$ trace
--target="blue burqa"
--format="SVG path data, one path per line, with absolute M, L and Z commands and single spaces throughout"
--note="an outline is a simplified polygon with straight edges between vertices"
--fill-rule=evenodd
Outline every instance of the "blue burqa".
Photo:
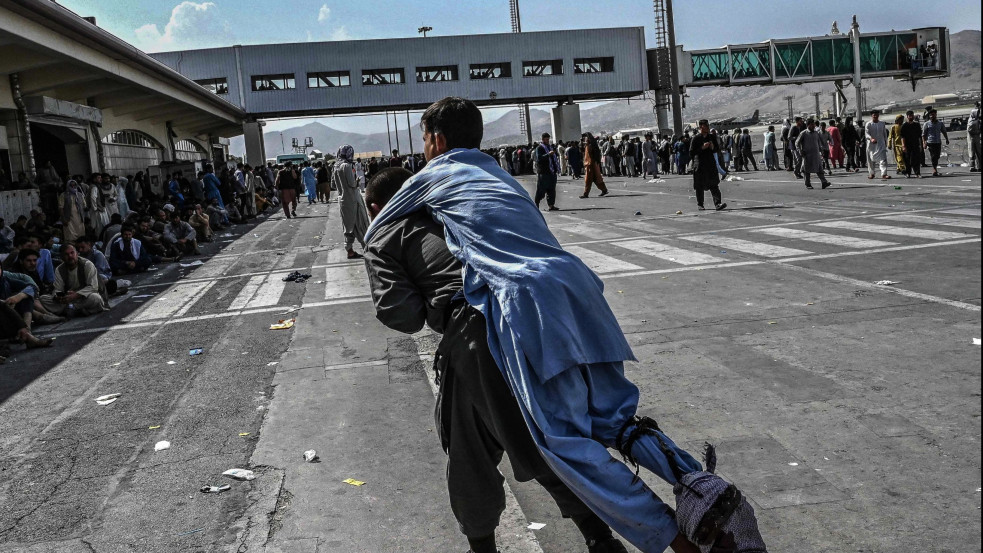
M 615 317 L 603 295 L 603 282 L 577 257 L 563 250 L 525 189 L 489 156 L 475 149 L 455 149 L 434 158 L 403 185 L 368 228 L 367 242 L 377 228 L 419 209 L 427 209 L 444 230 L 450 252 L 462 262 L 465 298 L 486 318 L 489 348 L 518 401 L 531 433 L 546 461 L 566 484 L 610 526 L 644 552 L 662 552 L 678 533 L 670 509 L 623 463 L 612 458 L 605 446 L 613 446 L 624 425 L 635 415 L 639 390 L 623 376 L 623 361 L 635 359 Z M 650 434 L 635 441 L 631 453 L 638 462 L 672 484 L 676 481 L 663 452 Z M 701 469 L 699 463 L 660 433 L 686 473 Z

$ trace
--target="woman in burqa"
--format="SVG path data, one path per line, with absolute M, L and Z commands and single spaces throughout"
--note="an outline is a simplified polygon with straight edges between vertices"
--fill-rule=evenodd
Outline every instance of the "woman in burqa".
M 85 203 L 84 192 L 79 186 L 77 180 L 69 180 L 66 184 L 63 200 L 62 214 L 63 232 L 64 243 L 70 243 L 85 235 L 85 226 L 84 222 L 85 212 Z
M 369 225 L 368 212 L 358 186 L 358 182 L 356 178 L 353 159 L 354 151 L 352 146 L 344 145 L 337 151 L 337 158 L 332 175 L 332 185 L 337 190 L 345 240 L 345 244 L 348 260 L 363 257 L 353 250 L 354 240 L 358 240 L 363 250 L 366 246 L 364 236 Z

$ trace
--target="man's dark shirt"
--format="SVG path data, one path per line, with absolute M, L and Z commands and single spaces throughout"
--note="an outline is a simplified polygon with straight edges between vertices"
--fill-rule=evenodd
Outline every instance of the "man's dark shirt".
M 442 228 L 426 211 L 417 211 L 378 229 L 372 237 L 365 252 L 365 262 L 378 319 L 388 327 L 401 332 L 412 333 L 419 331 L 426 322 L 429 327 L 440 334 L 444 331 L 445 311 L 456 292 L 463 288 L 462 265 L 449 251 Z
M 922 128 L 918 122 L 907 122 L 907 121 L 902 124 L 900 131 L 902 142 L 905 147 L 917 150 L 921 148 Z

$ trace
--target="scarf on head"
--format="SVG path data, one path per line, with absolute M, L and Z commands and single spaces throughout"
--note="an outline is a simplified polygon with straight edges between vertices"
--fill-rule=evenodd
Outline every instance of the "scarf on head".
M 424 168 L 405 183 L 370 226 L 365 237 L 368 242 L 379 227 L 417 210 L 428 209 L 436 221 L 443 225 L 449 250 L 462 263 L 465 299 L 485 315 L 490 349 L 500 369 L 516 374 L 534 374 L 542 382 L 578 365 L 635 359 L 615 317 L 603 295 L 603 282 L 577 257 L 563 250 L 525 189 L 490 157 L 476 149 L 454 149 L 431 160 Z
M 352 162 L 354 154 L 354 148 L 350 145 L 343 145 L 338 149 L 337 153 L 337 157 L 339 161 Z
M 84 212 L 84 198 L 76 180 L 69 180 L 66 184 L 63 212 L 63 222 L 67 222 L 71 216 L 71 207 L 73 202 L 78 210 L 80 218 Z

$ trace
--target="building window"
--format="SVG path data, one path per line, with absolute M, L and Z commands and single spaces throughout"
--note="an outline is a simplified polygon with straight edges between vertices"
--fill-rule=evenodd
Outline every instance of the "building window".
M 458 67 L 455 65 L 447 65 L 449 66 L 416 67 L 416 78 L 417 82 L 430 82 L 459 81 L 459 76 Z
M 195 80 L 196 83 L 214 94 L 220 95 L 224 95 L 229 93 L 228 83 L 226 78 L 217 78 L 213 79 L 207 79 Z
M 595 57 L 593 58 L 574 58 L 574 73 L 578 74 L 593 73 L 614 72 L 614 57 Z
M 256 75 L 252 76 L 252 91 L 258 91 L 283 90 L 295 89 L 295 80 L 293 74 L 278 74 L 276 75 Z
M 337 87 L 346 87 L 350 86 L 350 71 L 334 71 L 332 72 L 319 72 L 307 74 L 308 82 L 308 88 Z
M 404 69 L 400 68 L 389 68 L 385 69 L 362 70 L 362 85 L 367 86 L 397 84 L 401 84 L 405 83 L 405 76 Z
M 559 75 L 563 75 L 563 67 L 562 60 L 543 60 L 539 61 L 523 61 L 523 76 L 529 77 L 534 76 Z
M 498 63 L 471 64 L 469 67 L 469 78 L 473 80 L 484 79 L 511 78 L 511 64 L 508 62 L 502 62 Z

